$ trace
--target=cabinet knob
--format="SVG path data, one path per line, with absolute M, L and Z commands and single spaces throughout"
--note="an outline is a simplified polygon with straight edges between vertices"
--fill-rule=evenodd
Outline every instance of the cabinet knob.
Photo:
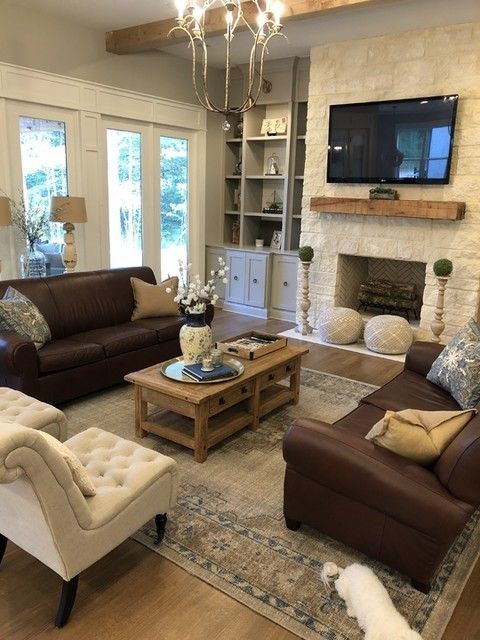
M 284 281 L 283 284 L 283 286 L 286 286 L 284 287 L 288 286 L 288 282 L 286 281 Z
M 234 276 L 233 279 L 236 281 L 238 281 L 238 276 Z
M 259 283 L 258 282 L 258 281 L 255 277 L 253 280 L 254 285 L 255 284 Z

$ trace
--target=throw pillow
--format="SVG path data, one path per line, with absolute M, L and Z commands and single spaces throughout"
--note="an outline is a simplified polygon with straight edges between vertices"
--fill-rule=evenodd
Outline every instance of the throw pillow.
M 472 409 L 465 411 L 424 411 L 413 409 L 407 409 L 398 412 L 387 411 L 384 417 L 374 425 L 365 438 L 380 446 L 390 450 L 421 465 L 429 465 L 435 462 L 458 434 L 475 414 L 476 410 Z
M 38 308 L 31 300 L 15 289 L 9 286 L 0 302 L 0 330 L 13 331 L 34 342 L 36 348 L 39 349 L 47 342 L 51 339 L 51 333 L 48 325 L 44 317 Z
M 78 487 L 84 496 L 92 496 L 96 495 L 96 489 L 93 483 L 89 477 L 84 467 L 78 457 L 64 444 L 51 435 L 42 431 L 37 432 L 46 440 L 48 444 L 60 454 L 68 466 L 72 474 L 73 481 Z
M 150 284 L 137 278 L 134 277 L 130 278 L 132 287 L 135 305 L 131 319 L 132 321 L 144 318 L 180 315 L 178 305 L 174 300 L 178 289 L 178 277 L 173 277 L 163 281 L 157 285 Z
M 480 328 L 472 318 L 465 327 L 460 330 L 443 350 L 433 363 L 426 379 L 449 392 L 458 403 L 463 410 L 476 406 L 480 400 Z

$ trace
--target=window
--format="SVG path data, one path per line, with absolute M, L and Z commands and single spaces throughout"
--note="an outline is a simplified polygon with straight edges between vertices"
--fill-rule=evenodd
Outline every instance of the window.
M 188 263 L 188 192 L 189 188 L 188 161 L 188 139 L 166 136 L 160 136 L 160 211 L 161 233 L 161 270 L 162 278 L 173 275 L 178 275 L 178 262 Z
M 141 265 L 143 258 L 143 228 L 141 134 L 137 132 L 113 129 L 107 129 L 108 198 L 110 251 L 110 267 L 124 267 Z
M 65 122 L 31 117 L 19 116 L 19 126 L 21 161 L 23 184 L 23 190 L 26 206 L 30 209 L 41 208 L 50 211 L 50 201 L 52 196 L 68 195 L 67 164 L 66 133 Z M 63 231 L 61 225 L 52 223 L 44 239 L 53 242 L 63 242 Z

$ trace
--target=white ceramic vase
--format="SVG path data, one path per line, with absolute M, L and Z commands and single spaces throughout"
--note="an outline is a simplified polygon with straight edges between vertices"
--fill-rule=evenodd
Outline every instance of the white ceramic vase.
M 180 346 L 185 364 L 193 364 L 198 362 L 211 351 L 212 343 L 212 335 L 211 328 L 205 323 L 205 312 L 190 313 L 186 311 L 186 323 L 181 327 L 179 335 Z

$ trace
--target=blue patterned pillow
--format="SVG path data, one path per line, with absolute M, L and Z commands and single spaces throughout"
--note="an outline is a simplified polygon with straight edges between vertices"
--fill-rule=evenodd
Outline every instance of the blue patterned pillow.
M 28 298 L 12 287 L 9 286 L 0 302 L 0 330 L 14 331 L 24 337 L 33 341 L 37 349 L 40 349 L 45 343 L 51 339 L 51 333 L 48 325 L 43 315 L 34 303 Z
M 449 392 L 458 403 L 463 410 L 475 407 L 480 402 L 480 328 L 472 318 L 466 326 L 457 333 L 434 362 L 426 379 Z

